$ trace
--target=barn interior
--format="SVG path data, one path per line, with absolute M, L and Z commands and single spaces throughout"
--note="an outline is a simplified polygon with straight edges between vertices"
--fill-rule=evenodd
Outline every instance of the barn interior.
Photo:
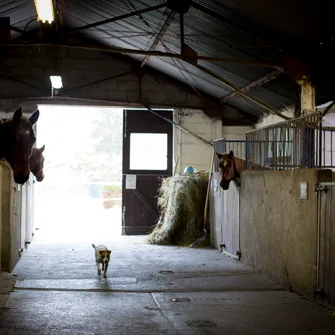
M 40 182 L 31 170 L 28 181 L 19 185 L 14 178 L 14 168 L 7 160 L 0 163 L 1 205 L 0 228 L 0 333 L 17 334 L 332 334 L 335 324 L 335 248 L 335 236 L 333 208 L 335 156 L 333 152 L 335 121 L 334 67 L 335 5 L 325 0 L 307 6 L 305 1 L 150 0 L 82 1 L 52 0 L 3 0 L 0 4 L 0 114 L 10 120 L 19 108 L 27 118 L 39 109 L 39 118 L 32 128 L 36 137 L 35 148 L 44 148 L 44 179 Z M 241 169 L 235 164 L 228 190 L 221 187 L 225 175 L 215 153 L 231 152 L 245 163 Z M 92 245 L 104 244 L 112 251 L 106 279 L 97 273 Z M 0 122 L 1 147 L 10 148 L 9 140 L 4 139 Z

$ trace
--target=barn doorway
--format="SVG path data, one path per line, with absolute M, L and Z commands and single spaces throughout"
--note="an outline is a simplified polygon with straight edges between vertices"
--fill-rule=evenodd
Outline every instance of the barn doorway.
M 45 179 L 39 183 L 35 182 L 34 191 L 35 242 L 44 244 L 73 243 L 99 243 L 121 235 L 122 167 L 122 143 L 123 109 L 116 108 L 40 105 L 39 109 L 41 114 L 37 130 L 37 147 L 45 146 L 44 156 L 45 160 L 44 167 Z
M 157 203 L 157 198 L 162 178 L 171 177 L 173 168 L 173 127 L 171 122 L 173 118 L 173 114 L 171 110 L 155 110 L 154 114 L 147 110 L 124 110 L 123 145 L 122 216 L 122 235 L 136 235 L 149 234 L 157 223 L 159 218 L 159 211 Z

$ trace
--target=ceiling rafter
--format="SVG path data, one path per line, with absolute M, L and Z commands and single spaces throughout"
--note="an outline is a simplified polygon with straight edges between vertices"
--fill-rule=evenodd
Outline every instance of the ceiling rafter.
M 282 72 L 283 71 L 275 70 L 255 80 L 251 81 L 246 85 L 243 87 L 239 88 L 239 91 L 244 92 L 244 93 L 255 87 L 264 85 L 266 83 L 278 77 Z M 234 91 L 229 94 L 220 98 L 220 101 L 222 104 L 227 102 L 227 101 L 235 96 L 236 96 L 240 95 L 238 91 Z
M 155 49 L 159 43 L 163 38 L 172 22 L 175 17 L 176 13 L 176 12 L 166 8 L 165 13 L 163 14 L 167 15 L 167 17 L 164 22 L 162 27 L 151 45 L 149 49 L 149 51 L 151 51 Z M 141 63 L 140 67 L 142 67 L 146 65 L 149 59 L 150 55 L 146 55 Z
M 164 52 L 152 50 L 150 51 L 106 46 L 101 45 L 97 46 L 77 44 L 61 44 L 55 43 L 36 42 L 32 43 L 4 43 L 0 44 L 0 47 L 42 47 L 65 48 L 92 51 L 100 51 L 104 52 L 121 54 L 132 55 L 146 55 L 158 57 L 173 58 L 179 59 L 187 61 L 193 61 L 199 60 L 217 62 L 223 62 L 243 65 L 257 67 L 273 68 L 278 69 L 282 71 L 282 65 L 269 64 L 269 63 L 257 61 L 227 58 L 219 57 L 183 55 L 178 53 Z
M 225 79 L 213 72 L 208 69 L 189 60 L 184 56 L 183 59 L 185 62 L 199 69 L 215 78 L 224 85 L 234 91 L 238 92 L 242 96 L 260 107 L 270 113 L 274 114 L 282 118 L 288 120 L 286 119 L 290 119 L 279 112 L 274 110 L 257 99 L 253 97 L 249 96 L 230 83 Z M 74 49 L 78 49 L 94 51 L 115 52 L 119 48 L 106 48 L 87 46 L 77 45 L 61 44 L 43 43 L 21 44 L 13 44 L 1 44 L 0 47 L 34 47 L 38 46 L 42 47 L 65 48 Z M 150 52 L 146 51 L 139 51 L 140 55 L 142 53 L 147 54 Z
M 245 94 L 245 92 L 248 92 L 251 88 L 264 85 L 267 82 L 277 77 L 283 70 L 283 65 L 278 65 L 268 64 L 261 62 L 215 57 L 198 56 L 193 59 L 182 54 L 177 54 L 165 53 L 154 50 L 163 37 L 171 23 L 170 15 L 175 12 L 171 11 L 169 16 L 166 19 L 160 31 L 148 51 L 140 50 L 113 48 L 115 53 L 128 54 L 141 54 L 145 56 L 140 66 L 145 66 L 151 56 L 160 57 L 167 57 L 178 58 L 192 65 L 196 66 L 220 81 L 220 83 L 234 91 L 226 96 L 221 97 L 221 99 L 215 98 L 222 103 L 226 103 L 232 97 L 237 95 L 242 96 L 251 102 L 264 109 L 268 112 L 284 117 L 261 102 Z M 275 68 L 276 70 L 264 76 L 250 82 L 246 86 L 238 88 L 232 85 L 223 78 L 207 71 L 207 69 L 196 64 L 196 60 L 205 60 L 213 62 L 227 62 L 237 64 L 241 64 L 256 67 L 258 66 L 263 67 Z M 262 25 L 257 23 L 253 32 L 249 32 L 246 28 L 247 24 L 243 24 L 249 19 L 241 15 L 242 19 L 238 23 L 223 16 L 219 13 L 211 10 L 191 0 L 191 6 L 209 15 L 210 15 L 244 33 L 264 43 L 269 44 L 269 39 L 266 39 L 273 33 L 268 31 L 262 31 Z M 76 28 L 66 32 L 62 35 L 67 35 L 111 22 L 122 20 L 150 11 L 168 6 L 169 0 L 163 4 L 156 6 L 147 8 L 129 13 Z M 270 45 L 273 47 L 280 50 L 283 45 L 283 36 L 280 36 L 277 45 Z M 292 42 L 290 39 L 285 46 L 289 46 Z M 99 50 L 105 52 L 112 52 L 109 50 Z M 227 7 L 227 10 L 233 11 L 233 9 Z M 271 77 L 273 73 L 275 76 Z

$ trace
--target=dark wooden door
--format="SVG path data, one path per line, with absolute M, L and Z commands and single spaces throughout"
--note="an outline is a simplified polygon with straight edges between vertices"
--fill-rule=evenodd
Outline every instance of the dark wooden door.
M 173 127 L 171 123 L 146 110 L 125 110 L 124 115 L 123 138 L 123 170 L 122 193 L 122 234 L 126 235 L 147 234 L 151 232 L 159 217 L 157 205 L 157 196 L 162 177 L 167 177 L 172 175 L 172 163 Z M 164 117 L 172 120 L 172 111 L 154 111 Z

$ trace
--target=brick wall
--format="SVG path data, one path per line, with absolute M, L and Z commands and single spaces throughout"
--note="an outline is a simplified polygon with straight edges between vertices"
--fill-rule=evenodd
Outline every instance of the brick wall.
M 201 108 L 201 101 L 198 97 L 168 82 L 157 73 L 153 71 L 145 72 L 140 76 L 132 70 L 134 64 L 125 58 L 118 57 L 102 52 L 63 49 L 58 53 L 56 62 L 56 50 L 40 48 L 9 48 L 6 54 L 0 54 L 0 60 L 2 67 L 0 75 L 0 106 L 15 106 L 19 103 L 30 101 L 32 103 L 43 102 L 41 98 L 50 99 L 51 93 L 51 86 L 49 76 L 57 71 L 62 77 L 64 86 L 59 93 L 71 104 L 88 104 L 87 99 L 92 99 L 93 104 L 123 105 L 138 105 L 141 101 L 159 107 L 178 107 Z

